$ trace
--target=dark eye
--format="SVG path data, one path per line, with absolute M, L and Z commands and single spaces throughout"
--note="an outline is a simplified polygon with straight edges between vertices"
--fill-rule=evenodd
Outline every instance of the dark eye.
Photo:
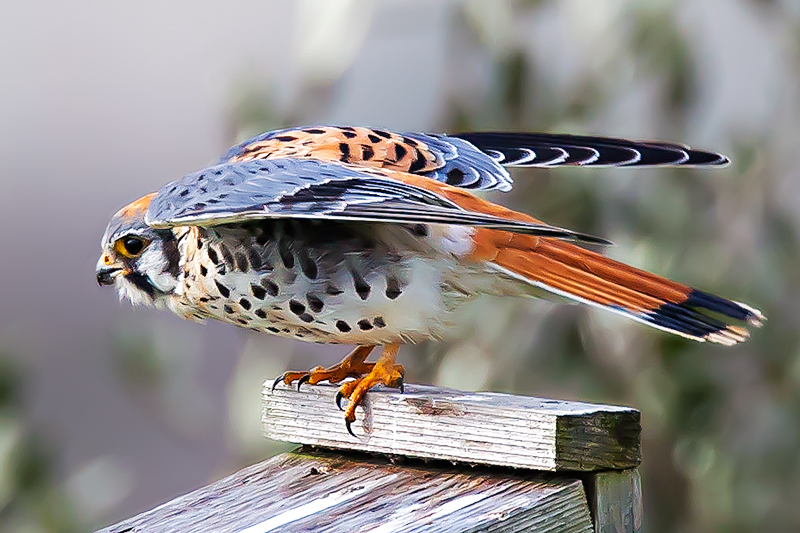
M 132 258 L 138 256 L 143 250 L 147 243 L 142 238 L 133 236 L 125 236 L 116 241 L 115 246 L 116 251 L 125 257 Z

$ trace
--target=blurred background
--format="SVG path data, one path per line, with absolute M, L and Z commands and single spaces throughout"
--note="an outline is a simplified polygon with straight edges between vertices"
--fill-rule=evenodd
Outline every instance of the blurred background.
M 762 309 L 770 320 L 748 343 L 731 349 L 691 343 L 598 311 L 538 301 L 487 298 L 468 308 L 453 341 L 407 348 L 401 356 L 409 380 L 465 389 L 490 390 L 631 405 L 643 411 L 645 520 L 648 531 L 797 531 L 800 527 L 800 182 L 796 163 L 800 144 L 800 4 L 794 0 L 567 0 L 371 1 L 362 0 L 114 2 L 2 1 L 0 12 L 0 531 L 9 532 L 83 531 L 121 520 L 287 448 L 259 436 L 259 386 L 285 369 L 337 362 L 345 351 L 261 336 L 221 324 L 196 325 L 152 309 L 135 309 L 95 285 L 94 268 L 105 223 L 120 206 L 214 160 L 230 145 L 258 132 L 290 125 L 329 123 L 428 131 L 500 129 L 590 133 L 679 141 L 727 153 L 734 164 L 717 171 L 598 169 L 518 170 L 513 194 L 491 197 L 551 223 L 611 238 L 613 257 Z

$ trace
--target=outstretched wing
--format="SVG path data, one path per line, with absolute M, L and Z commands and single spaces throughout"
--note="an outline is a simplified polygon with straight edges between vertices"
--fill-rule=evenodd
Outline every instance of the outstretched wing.
M 313 159 L 284 158 L 224 163 L 198 171 L 164 186 L 150 203 L 145 218 L 146 224 L 158 228 L 186 225 L 210 226 L 256 219 L 279 218 L 306 218 L 374 222 L 450 224 L 476 226 L 527 234 L 603 244 L 609 244 L 605 240 L 540 223 L 523 215 L 512 217 L 502 216 L 512 211 L 503 209 L 498 215 L 465 209 L 435 189 L 418 186 L 413 182 L 426 179 L 406 173 L 383 169 L 372 169 Z
M 505 166 L 551 167 L 568 165 L 579 166 L 719 166 L 729 161 L 719 154 L 697 150 L 678 144 L 599 137 L 550 134 L 479 132 L 448 135 L 413 133 L 397 133 L 384 130 L 358 127 L 314 126 L 268 132 L 235 146 L 221 159 L 220 163 L 242 162 L 258 159 L 307 158 L 339 162 L 370 168 L 384 168 L 424 176 L 459 188 L 509 191 L 513 182 Z

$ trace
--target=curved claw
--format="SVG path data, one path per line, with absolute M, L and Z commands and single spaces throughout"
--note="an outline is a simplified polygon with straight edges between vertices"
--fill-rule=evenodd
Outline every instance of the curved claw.
M 284 373 L 276 379 L 275 380 L 272 385 L 271 390 L 274 391 L 277 385 L 285 379 L 286 373 Z
M 311 374 L 306 374 L 299 378 L 297 386 L 297 391 L 299 392 L 302 385 L 307 382 L 311 379 Z
M 350 420 L 346 419 L 345 418 L 345 423 L 347 431 L 354 437 L 357 438 L 351 427 L 352 422 Z
M 338 408 L 342 411 L 344 411 L 344 408 L 342 407 L 341 402 L 344 396 L 343 395 L 341 391 L 337 391 L 335 398 L 335 401 Z M 349 421 L 348 423 L 348 429 L 349 427 Z

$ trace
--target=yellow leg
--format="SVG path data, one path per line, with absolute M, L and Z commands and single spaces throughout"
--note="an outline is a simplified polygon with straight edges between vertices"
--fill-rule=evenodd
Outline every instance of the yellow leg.
M 338 391 L 336 398 L 337 405 L 341 408 L 341 398 L 349 398 L 349 403 L 345 411 L 345 419 L 347 430 L 354 436 L 351 425 L 355 418 L 356 407 L 362 403 L 365 395 L 370 389 L 379 384 L 400 388 L 402 393 L 404 369 L 402 365 L 394 364 L 399 348 L 399 344 L 389 344 L 384 347 L 382 354 L 368 374 L 353 381 L 343 384 Z
M 286 372 L 273 382 L 273 390 L 280 381 L 290 386 L 294 381 L 298 382 L 298 390 L 303 383 L 315 384 L 324 381 L 332 383 L 338 383 L 348 377 L 360 378 L 373 370 L 375 363 L 368 363 L 364 361 L 375 347 L 374 345 L 362 345 L 357 347 L 339 363 L 327 369 L 319 366 L 306 372 Z

